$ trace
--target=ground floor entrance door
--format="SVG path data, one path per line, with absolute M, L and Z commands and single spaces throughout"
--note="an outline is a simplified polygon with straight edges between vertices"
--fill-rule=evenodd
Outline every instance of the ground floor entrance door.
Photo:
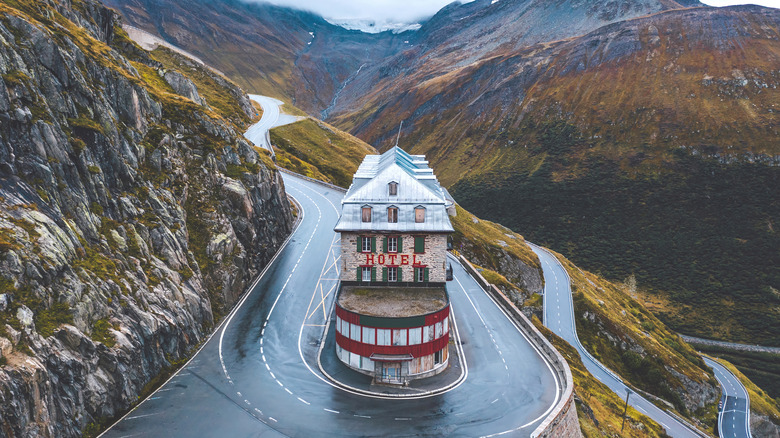
M 401 376 L 401 364 L 397 362 L 383 362 L 382 380 L 389 383 L 395 383 L 400 382 Z

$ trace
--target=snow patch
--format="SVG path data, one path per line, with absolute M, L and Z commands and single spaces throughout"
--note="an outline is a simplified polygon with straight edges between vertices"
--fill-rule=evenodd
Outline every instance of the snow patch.
M 390 31 L 396 34 L 408 31 L 417 30 L 421 28 L 421 24 L 417 23 L 399 23 L 369 19 L 332 19 L 328 18 L 325 20 L 334 25 L 342 27 L 349 30 L 357 30 L 366 33 L 374 34 L 383 32 Z

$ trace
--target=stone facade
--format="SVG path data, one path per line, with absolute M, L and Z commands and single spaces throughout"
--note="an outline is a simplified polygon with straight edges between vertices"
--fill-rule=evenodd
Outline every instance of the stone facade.
M 342 267 L 340 280 L 345 281 L 357 281 L 357 269 L 364 266 L 372 266 L 376 268 L 376 281 L 382 281 L 382 267 L 397 266 L 401 269 L 401 282 L 415 282 L 414 267 L 423 267 L 428 268 L 428 282 L 446 282 L 447 234 L 410 234 L 406 233 L 388 234 L 352 232 L 341 232 Z M 374 238 L 375 246 L 373 252 L 358 252 L 358 240 L 361 236 Z M 401 251 L 394 253 L 385 250 L 384 239 L 391 237 L 400 237 L 401 245 Z M 415 254 L 415 237 L 421 237 L 425 239 L 424 252 Z

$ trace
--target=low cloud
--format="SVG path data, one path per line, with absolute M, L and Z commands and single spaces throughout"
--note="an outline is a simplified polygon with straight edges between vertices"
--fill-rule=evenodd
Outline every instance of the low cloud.
M 382 22 L 414 23 L 419 20 L 433 16 L 440 9 L 454 0 L 269 0 L 265 1 L 259 0 L 245 0 L 248 1 L 265 2 L 314 12 L 328 19 L 366 19 Z

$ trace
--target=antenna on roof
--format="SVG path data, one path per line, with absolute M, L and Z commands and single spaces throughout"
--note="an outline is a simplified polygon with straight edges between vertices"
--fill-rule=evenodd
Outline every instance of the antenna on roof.
M 403 121 L 401 121 L 399 128 L 399 129 L 396 142 L 395 147 L 398 147 L 398 143 L 400 139 L 401 131 L 401 129 L 403 125 Z

